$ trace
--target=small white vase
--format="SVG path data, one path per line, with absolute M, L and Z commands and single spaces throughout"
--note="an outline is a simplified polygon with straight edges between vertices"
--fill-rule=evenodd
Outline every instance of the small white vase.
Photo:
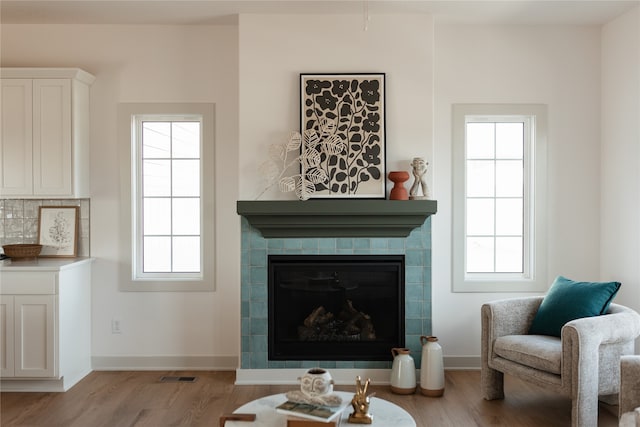
M 392 370 L 390 383 L 392 392 L 398 394 L 411 394 L 415 393 L 416 387 L 416 375 L 414 359 L 410 355 L 410 350 L 406 348 L 393 348 L 391 351 L 394 358 L 392 365 Z
M 300 378 L 301 384 L 301 392 L 310 397 L 317 397 L 333 393 L 333 386 L 334 382 L 330 374 L 327 370 L 320 368 L 311 368 Z

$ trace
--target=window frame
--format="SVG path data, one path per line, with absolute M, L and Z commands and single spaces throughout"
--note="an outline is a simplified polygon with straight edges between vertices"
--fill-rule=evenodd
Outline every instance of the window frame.
M 135 190 L 132 199 L 133 249 L 135 255 L 133 280 L 199 280 L 203 278 L 204 252 L 204 245 L 202 232 L 203 213 L 202 196 L 204 180 L 203 175 L 203 160 L 202 156 L 203 142 L 203 135 L 202 131 L 204 118 L 198 114 L 187 115 L 183 114 L 178 115 L 156 114 L 141 114 L 132 116 L 132 155 L 135 160 L 132 175 L 134 182 L 133 186 Z M 196 122 L 200 123 L 199 154 L 198 160 L 200 169 L 199 180 L 199 193 L 198 197 L 200 208 L 199 218 L 200 258 L 200 272 L 144 272 L 144 239 L 146 235 L 144 231 L 144 174 L 143 163 L 145 159 L 143 155 L 143 124 L 147 122 L 164 122 L 173 124 L 179 122 Z M 168 198 L 172 203 L 175 197 L 172 193 Z M 175 160 L 172 155 L 166 160 Z M 169 236 L 174 237 L 173 230 Z
M 454 104 L 452 113 L 453 157 L 453 176 L 452 279 L 452 292 L 537 292 L 547 289 L 546 194 L 547 109 L 546 105 L 538 104 Z M 531 125 L 529 147 L 524 147 L 524 208 L 526 212 L 523 225 L 523 273 L 478 272 L 466 273 L 466 195 L 466 125 L 469 117 L 473 117 L 475 122 L 482 118 L 487 122 L 510 121 L 517 117 L 528 117 Z
M 134 104 L 124 103 L 118 106 L 119 139 L 121 146 L 120 158 L 122 167 L 121 176 L 121 224 L 119 236 L 119 288 L 124 291 L 215 291 L 215 220 L 214 189 L 215 185 L 214 126 L 214 104 L 202 103 L 195 104 L 153 103 Z M 137 179 L 141 172 L 141 148 L 138 143 L 136 120 L 141 118 L 164 119 L 168 121 L 195 117 L 199 117 L 201 122 L 200 183 L 200 215 L 201 260 L 199 273 L 142 273 L 141 232 L 140 222 L 142 218 L 143 210 L 138 204 L 141 198 L 141 180 Z

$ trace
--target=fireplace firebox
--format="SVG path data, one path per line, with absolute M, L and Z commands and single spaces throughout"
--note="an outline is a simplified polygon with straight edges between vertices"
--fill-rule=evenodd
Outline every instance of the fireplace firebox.
M 405 346 L 404 315 L 404 255 L 269 255 L 268 261 L 268 355 L 270 360 L 392 360 L 391 349 Z

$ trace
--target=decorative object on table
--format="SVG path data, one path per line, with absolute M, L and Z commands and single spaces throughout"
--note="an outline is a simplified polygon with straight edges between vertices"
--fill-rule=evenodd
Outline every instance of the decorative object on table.
M 419 157 L 414 157 L 411 164 L 414 178 L 414 182 L 410 190 L 410 200 L 421 200 L 429 198 L 429 193 L 425 175 L 427 170 L 428 163 L 424 159 Z M 422 195 L 420 196 L 419 194 L 421 189 Z
M 409 174 L 405 171 L 391 171 L 388 176 L 389 178 L 394 184 L 393 188 L 391 189 L 389 199 L 392 200 L 408 200 L 409 196 L 404 184 L 409 178 Z
M 41 257 L 77 257 L 77 240 L 79 221 L 79 206 L 41 206 L 39 212 L 38 242 L 42 245 Z
M 298 419 L 287 419 L 287 427 L 336 427 L 336 422 L 334 421 L 326 422 L 322 421 L 318 421 Z
M 362 383 L 361 378 L 359 375 L 356 379 L 356 392 L 351 401 L 351 404 L 354 410 L 349 416 L 348 421 L 349 423 L 362 424 L 371 424 L 373 420 L 373 416 L 369 413 L 370 399 L 376 394 L 374 393 L 367 395 L 367 390 L 370 383 L 370 379 L 367 379 L 364 385 Z
M 421 371 L 420 374 L 420 390 L 423 395 L 431 397 L 439 397 L 444 394 L 445 382 L 444 374 L 443 357 L 442 349 L 436 336 L 421 336 L 420 340 L 422 345 Z
M 301 384 L 300 390 L 289 391 L 286 394 L 287 399 L 292 402 L 333 407 L 338 407 L 343 403 L 341 398 L 337 395 L 333 393 L 333 386 L 334 382 L 330 374 L 327 370 L 320 368 L 310 368 L 303 376 L 298 378 Z
M 270 159 L 261 164 L 260 171 L 267 185 L 256 198 L 260 198 L 267 190 L 276 184 L 281 192 L 288 192 L 295 191 L 296 196 L 301 200 L 307 200 L 316 190 L 316 185 L 328 183 L 329 179 L 325 172 L 317 167 L 320 163 L 322 153 L 316 149 L 316 138 L 305 134 L 305 139 L 298 131 L 291 131 L 287 143 L 274 144 L 269 147 Z M 342 150 L 341 142 L 333 140 L 326 140 L 326 136 L 320 135 L 321 142 L 320 148 L 329 152 Z M 296 165 L 296 172 L 287 176 L 286 174 Z M 324 127 L 331 128 L 330 124 L 325 121 Z M 291 152 L 297 155 L 291 159 Z
M 393 359 L 390 384 L 391 384 L 391 390 L 393 393 L 406 395 L 415 393 L 416 389 L 416 372 L 414 359 L 411 357 L 409 348 L 392 348 L 391 352 L 393 357 Z
M 25 260 L 37 258 L 40 253 L 42 249 L 42 245 L 38 244 L 8 244 L 2 246 L 5 255 L 13 260 Z
M 321 154 L 318 164 L 311 165 L 303 163 L 303 175 L 310 171 L 320 171 L 328 177 L 328 182 L 314 183 L 315 191 L 310 197 L 317 198 L 385 198 L 385 73 L 372 73 L 370 74 L 300 74 L 301 106 L 301 132 L 310 144 L 303 146 L 304 151 L 314 149 Z M 328 150 L 322 146 L 327 141 L 335 143 L 334 150 Z
M 311 368 L 300 378 L 301 384 L 301 391 L 309 397 L 315 397 L 329 394 L 333 392 L 333 386 L 334 382 L 330 374 L 327 370 L 320 368 Z
M 329 422 L 340 416 L 340 415 L 349 403 L 345 402 L 338 406 L 317 405 L 306 403 L 302 403 L 288 400 L 276 407 L 276 412 L 286 415 L 324 422 Z

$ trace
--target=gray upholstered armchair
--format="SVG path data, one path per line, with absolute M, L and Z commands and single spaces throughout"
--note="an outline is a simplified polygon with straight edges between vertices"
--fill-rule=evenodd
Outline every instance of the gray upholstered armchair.
M 623 356 L 620 363 L 621 381 L 620 385 L 619 400 L 620 427 L 640 427 L 640 356 Z
M 620 356 L 634 353 L 634 339 L 640 335 L 640 315 L 629 308 L 616 304 L 610 304 L 607 314 L 573 320 L 565 324 L 561 331 L 561 338 L 543 335 L 528 335 L 529 328 L 543 300 L 543 296 L 536 296 L 496 301 L 485 304 L 481 308 L 482 330 L 482 354 L 481 385 L 483 397 L 488 400 L 504 398 L 503 377 L 505 373 L 569 396 L 572 400 L 572 427 L 596 427 L 598 415 L 598 396 L 618 393 L 620 381 Z

